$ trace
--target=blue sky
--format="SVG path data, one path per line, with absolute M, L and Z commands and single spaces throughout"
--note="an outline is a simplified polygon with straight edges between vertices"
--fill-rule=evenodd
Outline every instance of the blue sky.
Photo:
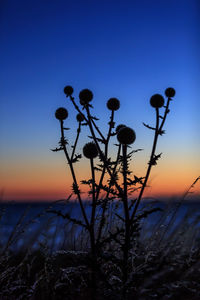
M 134 128 L 137 134 L 137 147 L 145 149 L 144 156 L 149 153 L 152 137 L 151 133 L 142 127 L 142 122 L 150 123 L 154 122 L 154 113 L 149 104 L 149 97 L 155 93 L 163 93 L 166 87 L 173 86 L 177 91 L 166 126 L 167 133 L 160 142 L 159 149 L 165 149 L 166 155 L 164 168 L 172 162 L 178 177 L 180 173 L 191 174 L 183 180 L 186 187 L 188 182 L 199 175 L 199 154 L 200 142 L 199 133 L 200 129 L 199 114 L 200 110 L 199 97 L 199 79 L 200 75 L 199 50 L 199 2 L 194 0 L 188 1 L 169 0 L 157 1 L 52 1 L 8 1 L 1 1 L 0 8 L 1 68 L 0 72 L 1 102 L 0 106 L 1 114 L 0 126 L 2 171 L 1 170 L 2 186 L 7 191 L 13 190 L 13 198 L 16 174 L 21 175 L 21 180 L 17 184 L 21 186 L 16 197 L 20 198 L 20 191 L 23 191 L 23 185 L 29 185 L 25 178 L 29 173 L 30 181 L 34 181 L 33 172 L 38 174 L 40 169 L 48 166 L 47 171 L 52 173 L 51 182 L 56 171 L 60 172 L 62 156 L 55 158 L 55 154 L 49 151 L 56 143 L 59 138 L 59 128 L 54 116 L 55 109 L 60 106 L 66 106 L 70 113 L 67 126 L 72 128 L 70 135 L 73 139 L 76 128 L 75 113 L 63 94 L 63 87 L 68 84 L 74 87 L 76 97 L 81 89 L 88 88 L 94 92 L 95 114 L 101 118 L 100 125 L 105 130 L 109 114 L 104 103 L 111 97 L 118 97 L 121 102 L 121 108 L 116 119 L 118 123 L 125 123 Z M 38 191 L 38 182 L 30 188 Z M 43 185 L 48 186 L 47 179 Z

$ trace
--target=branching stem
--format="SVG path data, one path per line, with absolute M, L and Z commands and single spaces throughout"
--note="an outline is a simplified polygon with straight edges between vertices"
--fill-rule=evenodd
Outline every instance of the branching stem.
M 113 181 L 115 185 L 118 190 L 120 195 L 123 195 L 123 191 L 116 181 L 108 165 L 107 160 L 104 155 L 100 148 L 95 135 L 94 132 L 93 127 L 91 122 L 91 118 L 89 108 L 87 105 L 86 108 L 88 119 L 88 124 L 94 141 L 97 147 L 99 154 L 99 155 L 101 159 L 104 163 L 107 170 L 109 174 L 109 175 Z
M 107 200 L 109 196 L 110 192 L 110 189 L 112 185 L 112 182 L 110 182 L 109 187 L 109 189 L 104 200 L 103 207 L 103 209 L 100 222 L 98 234 L 97 241 L 98 244 L 101 238 L 104 222 L 104 221 L 106 210 L 108 200 Z M 116 173 L 117 163 L 118 163 L 121 151 L 121 144 L 119 144 L 118 149 L 118 151 L 115 166 L 114 164 L 113 175 L 114 177 Z
M 110 120 L 109 128 L 106 141 L 105 146 L 105 158 L 107 161 L 108 157 L 108 146 L 111 134 L 112 127 L 114 116 L 114 112 L 112 109 Z M 101 176 L 99 182 L 99 184 L 97 190 L 96 196 L 96 200 L 97 202 L 100 192 L 102 183 L 105 175 L 106 169 L 106 168 L 105 164 L 104 164 Z
M 124 210 L 125 222 L 125 238 L 123 248 L 123 279 L 124 283 L 126 283 L 128 274 L 128 260 L 130 244 L 130 229 L 129 210 L 128 204 L 127 189 L 127 145 L 122 145 L 123 159 L 123 184 L 124 188 L 123 201 Z
M 88 121 L 86 117 L 81 111 L 78 106 L 75 102 L 74 97 L 70 96 L 70 98 L 75 108 L 83 117 L 86 122 L 87 124 L 88 122 Z M 97 126 L 93 119 L 91 119 L 94 126 L 97 131 L 101 137 L 104 142 L 105 140 L 105 139 L 103 135 Z
M 88 229 L 90 228 L 86 213 L 84 208 L 83 203 L 81 198 L 80 193 L 78 189 L 78 186 L 75 173 L 74 170 L 73 165 L 70 159 L 69 155 L 67 151 L 66 146 L 67 145 L 63 144 L 63 150 L 65 154 L 67 161 L 70 167 L 70 170 L 72 175 L 73 181 L 75 185 L 77 188 L 77 195 L 83 217 L 88 228 Z M 64 135 L 63 120 L 60 121 L 61 129 L 61 139 L 64 140 Z
M 81 122 L 79 122 L 79 126 L 77 130 L 77 134 L 75 142 L 73 146 L 73 150 L 71 156 L 71 162 L 73 159 L 74 155 L 77 144 L 81 130 Z
M 131 217 L 131 222 L 133 222 L 134 217 L 136 213 L 141 200 L 150 174 L 152 166 L 153 166 L 153 156 L 154 158 L 157 143 L 158 137 L 164 125 L 167 115 L 169 112 L 169 105 L 171 98 L 168 98 L 166 107 L 165 108 L 165 112 L 161 123 L 159 128 L 159 110 L 160 109 L 156 108 L 156 125 L 154 139 L 151 155 L 145 178 L 137 200 Z
M 143 193 L 147 184 L 148 179 L 151 171 L 152 166 L 153 166 L 152 162 L 155 154 L 156 147 L 159 134 L 159 110 L 160 109 L 156 108 L 156 125 L 154 137 L 153 145 L 151 154 L 150 159 L 147 170 L 145 178 L 137 200 L 132 214 L 131 217 L 131 222 L 133 222 L 133 220 L 137 211 L 139 205 L 143 195 Z
M 95 191 L 95 178 L 94 163 L 93 159 L 90 159 L 91 172 L 92 176 L 92 208 L 91 221 L 90 226 L 91 224 L 91 228 L 93 228 L 93 232 L 94 232 L 95 220 L 96 202 Z

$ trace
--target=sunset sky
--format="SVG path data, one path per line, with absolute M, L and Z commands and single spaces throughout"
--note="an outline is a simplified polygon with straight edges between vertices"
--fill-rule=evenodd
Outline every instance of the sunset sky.
M 106 107 L 107 100 L 111 97 L 117 97 L 121 103 L 120 109 L 116 114 L 116 124 L 124 123 L 134 129 L 137 137 L 132 149 L 142 148 L 145 150 L 136 154 L 131 165 L 134 173 L 138 176 L 144 176 L 152 146 L 153 132 L 142 126 L 142 122 L 155 126 L 155 113 L 148 100 L 155 93 L 164 94 L 165 89 L 171 85 L 176 91 L 165 126 L 166 134 L 159 138 L 157 153 L 163 152 L 162 158 L 152 171 L 146 195 L 152 197 L 181 195 L 200 174 L 200 96 L 200 56 L 200 6 L 198 0 L 140 0 L 136 1 L 100 0 L 69 1 L 59 0 L 3 0 L 0 4 L 0 38 L 1 44 L 0 67 L 0 91 L 1 95 L 0 110 L 0 147 L 0 190 L 4 200 L 55 200 L 66 197 L 70 194 L 72 181 L 70 173 L 62 152 L 55 153 L 49 150 L 55 148 L 60 137 L 59 123 L 54 116 L 55 109 L 64 105 L 70 114 L 64 125 L 72 129 L 66 133 L 70 141 L 74 140 L 77 128 L 76 113 L 63 92 L 64 85 L 73 85 L 76 100 L 80 91 L 85 88 L 92 89 L 94 96 L 94 115 L 102 119 L 97 123 L 104 133 L 108 130 L 109 112 Z M 88 161 L 84 159 L 76 165 L 79 180 L 90 178 Z M 76 152 L 81 154 L 84 143 L 89 141 L 85 127 Z M 116 147 L 111 145 L 111 154 L 115 153 Z M 200 190 L 200 182 L 195 188 L 197 194 Z M 113 139 L 112 145 L 117 141 Z

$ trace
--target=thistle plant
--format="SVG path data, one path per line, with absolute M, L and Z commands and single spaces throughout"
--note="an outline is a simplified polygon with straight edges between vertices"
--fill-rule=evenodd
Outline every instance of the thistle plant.
M 130 251 L 134 244 L 134 239 L 139 230 L 139 223 L 141 219 L 158 210 L 158 208 L 154 208 L 149 210 L 143 210 L 142 214 L 138 214 L 138 209 L 144 194 L 152 168 L 158 163 L 162 153 L 156 154 L 156 148 L 159 137 L 166 133 L 163 129 L 169 110 L 170 103 L 175 95 L 175 90 L 170 87 L 165 90 L 165 95 L 166 99 L 160 94 L 153 95 L 150 99 L 150 104 L 155 112 L 156 119 L 154 127 L 144 123 L 145 127 L 154 132 L 153 144 L 145 175 L 138 177 L 130 170 L 130 161 L 133 155 L 143 149 L 138 149 L 130 150 L 136 139 L 136 134 L 133 129 L 123 124 L 116 125 L 114 121 L 114 116 L 120 108 L 120 101 L 116 98 L 110 98 L 107 102 L 107 107 L 110 112 L 110 119 L 108 123 L 108 130 L 105 136 L 97 125 L 98 119 L 92 113 L 93 106 L 91 105 L 93 98 L 93 93 L 88 89 L 82 90 L 79 94 L 79 103 L 75 99 L 73 95 L 73 88 L 70 86 L 65 86 L 64 92 L 69 101 L 67 105 L 71 104 L 77 112 L 76 118 L 78 123 L 77 134 L 70 154 L 69 145 L 65 133 L 69 128 L 64 127 L 64 123 L 68 116 L 68 110 L 62 107 L 57 109 L 54 116 L 59 120 L 61 135 L 58 148 L 52 149 L 52 151 L 63 151 L 69 166 L 72 177 L 72 192 L 78 200 L 82 215 L 82 219 L 78 220 L 68 215 L 62 215 L 62 212 L 53 211 L 60 216 L 68 219 L 72 222 L 85 228 L 89 235 L 90 239 L 90 247 L 94 266 L 98 270 L 97 258 L 102 256 L 106 246 L 114 242 L 118 247 L 121 254 L 119 258 L 122 273 L 123 291 L 124 297 L 126 292 L 126 285 L 128 281 Z M 89 140 L 83 147 L 83 156 L 88 159 L 91 172 L 91 179 L 78 182 L 73 165 L 78 162 L 82 158 L 82 154 L 76 154 L 76 148 L 78 144 L 82 126 L 88 126 L 90 133 Z M 124 210 L 115 210 L 115 216 L 117 220 L 117 225 L 114 231 L 107 231 L 109 206 L 112 202 L 116 207 L 120 204 Z M 88 185 L 91 198 L 91 213 L 86 213 L 85 207 L 80 185 Z M 115 159 L 109 155 L 109 146 L 112 138 L 117 138 L 118 144 Z M 161 108 L 164 108 L 164 113 L 159 112 Z M 98 171 L 99 176 L 95 176 Z M 95 275 L 93 280 L 95 284 Z

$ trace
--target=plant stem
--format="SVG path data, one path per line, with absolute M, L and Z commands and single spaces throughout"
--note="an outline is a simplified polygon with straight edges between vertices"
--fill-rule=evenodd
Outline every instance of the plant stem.
M 95 219 L 96 205 L 95 188 L 95 178 L 94 163 L 93 159 L 90 159 L 91 172 L 92 176 L 92 210 L 90 226 L 91 230 L 91 234 L 93 235 L 92 240 L 92 253 L 95 254 Z
M 78 106 L 75 102 L 74 97 L 70 96 L 70 100 L 71 100 L 75 108 L 83 117 L 86 122 L 88 122 L 87 118 L 85 116 L 81 111 Z
M 96 206 L 95 187 L 95 176 L 94 163 L 93 159 L 94 158 L 90 159 L 91 172 L 92 176 L 92 210 L 90 226 L 90 233 L 91 243 L 92 261 L 92 300 L 95 300 L 96 298 L 96 281 L 97 263 L 96 251 L 95 236 L 95 218 Z
M 131 222 L 133 222 L 134 217 L 137 211 L 137 209 L 139 205 L 143 195 L 144 190 L 147 184 L 148 179 L 150 174 L 151 169 L 153 164 L 152 165 L 152 160 L 154 156 L 157 143 L 158 137 L 161 132 L 165 122 L 167 114 L 169 113 L 169 105 L 171 100 L 172 99 L 168 97 L 167 104 L 165 110 L 165 111 L 160 127 L 159 126 L 159 110 L 160 109 L 156 108 L 156 125 L 154 139 L 153 146 L 152 150 L 149 164 L 145 178 L 144 182 L 140 191 L 140 193 L 135 205 L 134 210 L 131 217 Z
M 157 143 L 158 137 L 161 132 L 163 127 L 166 120 L 166 117 L 169 112 L 169 105 L 171 100 L 172 99 L 168 97 L 167 104 L 165 110 L 165 111 L 160 127 L 159 126 L 159 110 L 160 109 L 156 108 L 156 125 L 154 139 L 151 155 L 149 165 L 146 174 L 144 182 L 140 191 L 140 193 L 136 202 L 131 218 L 131 222 L 133 222 L 134 217 L 137 211 L 137 209 L 139 205 L 143 195 L 143 193 L 147 184 L 148 179 L 150 174 L 151 168 L 153 164 L 152 163 L 152 159 L 154 156 Z
M 113 120 L 114 118 L 114 111 L 112 110 L 110 119 L 110 123 L 107 137 L 105 145 L 105 154 L 104 154 L 106 161 L 108 158 L 108 146 L 111 134 Z M 104 164 L 100 180 L 98 186 L 96 196 L 96 200 L 97 202 L 100 193 L 101 187 L 104 177 L 106 171 L 106 167 L 105 164 Z
M 88 124 L 94 141 L 97 147 L 99 154 L 100 158 L 104 163 L 107 170 L 117 189 L 118 189 L 119 193 L 122 197 L 123 194 L 123 191 L 116 181 L 108 165 L 107 160 L 101 150 L 98 143 L 95 135 L 94 132 L 91 122 L 91 118 L 89 108 L 87 105 L 86 108 L 88 119 Z
M 128 222 L 129 222 L 129 210 L 128 205 L 127 188 L 127 145 L 122 145 L 123 159 L 123 182 L 124 190 L 123 197 L 124 211 L 125 217 Z
M 105 139 L 103 135 L 96 124 L 92 118 L 92 122 L 96 130 L 99 134 L 104 142 L 105 142 Z
M 75 185 L 77 189 L 77 194 L 76 192 L 78 199 L 79 203 L 81 208 L 82 214 L 86 224 L 87 228 L 88 226 L 88 231 L 90 227 L 89 224 L 84 207 L 82 201 L 78 187 L 78 186 L 75 173 L 74 170 L 73 165 L 70 159 L 67 151 L 66 146 L 67 145 L 63 144 L 63 149 L 67 160 L 70 167 L 70 169 L 72 176 L 74 184 Z M 63 120 L 60 121 L 61 129 L 61 139 L 64 140 L 64 135 Z
M 104 224 L 104 219 L 106 210 L 106 206 L 108 201 L 107 198 L 108 198 L 110 193 L 110 189 L 112 185 L 112 182 L 110 182 L 109 187 L 109 189 L 104 200 L 103 205 L 103 209 L 100 222 L 99 230 L 98 232 L 97 243 L 99 243 L 99 241 L 100 241 L 103 228 Z M 115 175 L 117 166 L 117 163 L 119 160 L 121 149 L 121 144 L 119 144 L 117 156 L 116 160 L 116 164 L 114 166 L 113 171 L 113 175 Z
M 132 223 L 134 218 L 143 195 L 143 193 L 147 184 L 147 183 L 153 164 L 152 165 L 153 158 L 155 154 L 156 147 L 159 134 L 159 110 L 160 109 L 156 108 L 156 125 L 154 138 L 152 150 L 149 163 L 146 174 L 142 187 L 140 191 L 140 193 L 136 202 L 133 212 L 131 216 L 131 223 Z
M 74 97 L 70 96 L 70 98 L 75 108 L 83 117 L 86 122 L 87 124 L 88 122 L 88 121 L 84 114 L 82 113 L 78 106 L 75 102 Z M 101 137 L 104 142 L 105 140 L 105 139 L 103 135 L 97 126 L 93 119 L 92 118 L 92 122 L 95 128 Z
M 130 244 L 130 222 L 129 217 L 130 219 L 129 212 L 128 202 L 127 191 L 127 145 L 122 145 L 123 157 L 123 184 L 124 188 L 123 199 L 124 212 L 125 220 L 125 238 L 123 250 L 123 278 L 124 284 L 126 283 L 128 276 L 128 260 Z
M 164 115 L 159 129 L 159 133 L 161 131 L 164 125 L 166 118 L 166 117 L 169 112 L 169 106 L 171 99 L 172 98 L 168 98 L 166 107 Z
M 81 122 L 79 122 L 79 126 L 77 130 L 77 134 L 76 139 L 74 144 L 73 149 L 71 156 L 71 162 L 73 159 L 74 155 L 77 144 L 81 130 Z

